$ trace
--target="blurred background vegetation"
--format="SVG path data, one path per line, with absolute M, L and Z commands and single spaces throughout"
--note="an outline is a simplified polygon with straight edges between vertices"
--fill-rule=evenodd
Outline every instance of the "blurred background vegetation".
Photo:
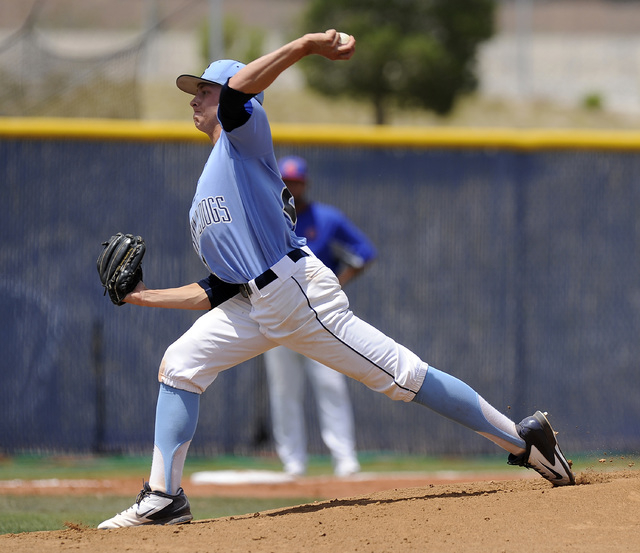
M 248 61 L 306 31 L 335 27 L 354 35 L 358 42 L 357 55 L 347 64 L 330 64 L 317 57 L 287 71 L 269 90 L 265 104 L 273 122 L 414 125 L 445 126 L 635 128 L 640 120 L 640 38 L 640 2 L 633 0 L 361 0 L 269 0 L 30 0 L 0 3 L 0 115 L 166 119 L 190 120 L 189 100 L 174 87 L 175 77 L 182 72 L 200 74 L 217 47 L 219 56 Z

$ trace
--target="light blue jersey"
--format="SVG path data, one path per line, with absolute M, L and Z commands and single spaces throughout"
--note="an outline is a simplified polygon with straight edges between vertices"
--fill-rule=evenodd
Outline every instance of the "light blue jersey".
M 247 282 L 261 274 L 292 250 L 305 245 L 306 240 L 295 235 L 295 212 L 290 194 L 281 179 L 273 149 L 271 133 L 266 114 L 259 102 L 253 99 L 245 107 L 250 114 L 247 122 L 229 132 L 223 130 L 210 155 L 199 180 L 189 214 L 192 239 L 195 250 L 210 271 L 226 282 L 237 283 Z

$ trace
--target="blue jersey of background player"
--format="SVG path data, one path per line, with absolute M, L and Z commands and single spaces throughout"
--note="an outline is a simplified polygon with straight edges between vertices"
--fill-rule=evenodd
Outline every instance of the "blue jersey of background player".
M 323 203 L 309 201 L 306 193 L 308 185 L 307 172 L 307 163 L 302 157 L 288 156 L 279 160 L 278 165 L 283 180 L 294 198 L 297 217 L 295 231 L 298 236 L 306 238 L 307 244 L 317 257 L 335 273 L 343 286 L 364 269 L 365 265 L 375 258 L 376 250 L 366 235 L 338 208 Z
M 306 473 L 308 464 L 307 445 L 305 382 L 309 382 L 316 404 L 321 438 L 331 455 L 334 473 L 340 478 L 359 472 L 360 466 L 357 458 L 354 417 L 345 375 L 285 347 L 277 347 L 265 352 L 264 358 L 269 390 L 273 435 L 277 453 L 287 474 L 300 477 Z M 297 215 L 295 231 L 298 236 L 306 238 L 308 246 L 321 261 L 335 273 L 342 287 L 360 273 L 376 255 L 375 249 L 368 237 L 337 208 L 322 203 L 309 201 L 306 194 L 308 183 L 307 164 L 304 158 L 294 156 L 280 158 L 278 165 L 282 178 L 294 200 Z

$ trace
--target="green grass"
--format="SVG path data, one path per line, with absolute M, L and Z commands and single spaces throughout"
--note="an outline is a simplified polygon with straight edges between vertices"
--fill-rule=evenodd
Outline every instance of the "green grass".
M 151 458 L 143 456 L 81 456 L 73 457 L 65 456 L 22 455 L 13 457 L 0 458 L 0 480 L 61 478 L 68 479 L 132 477 L 148 478 Z M 411 471 L 429 472 L 443 470 L 486 471 L 504 468 L 504 455 L 467 458 L 457 457 L 449 458 L 418 456 L 402 456 L 391 453 L 359 453 L 362 470 L 368 472 Z M 275 456 L 253 457 L 219 456 L 214 458 L 204 457 L 190 457 L 185 464 L 185 476 L 189 476 L 194 472 L 209 470 L 281 470 L 281 464 Z M 313 476 L 333 473 L 329 456 L 311 456 L 308 474 Z
M 34 495 L 26 496 L 0 495 L 0 534 L 55 530 L 64 529 L 66 524 L 95 528 L 99 523 L 133 504 L 133 498 L 129 496 L 58 496 Z M 190 499 L 191 508 L 195 518 L 199 520 L 251 513 L 306 503 L 314 500 L 314 498 L 279 498 L 267 499 L 245 498 L 195 497 Z
M 91 455 L 81 456 L 20 455 L 12 457 L 0 457 L 0 480 L 64 479 L 139 477 L 141 480 L 148 477 L 151 460 L 150 456 L 132 456 L 128 455 L 98 456 Z M 359 452 L 358 456 L 364 472 L 434 472 L 439 471 L 494 472 L 506 469 L 505 455 L 499 452 L 494 455 L 465 457 L 433 457 L 417 455 L 402 455 L 391 452 Z M 212 470 L 281 470 L 281 464 L 275 455 L 248 457 L 224 455 L 213 457 L 193 456 L 187 459 L 184 473 L 186 478 L 194 472 Z M 628 464 L 640 466 L 640 459 L 637 454 L 627 455 L 617 452 L 603 452 L 572 455 L 575 467 L 626 468 Z M 328 475 L 333 473 L 329 456 L 310 456 L 308 476 Z M 604 458 L 606 463 L 598 462 Z

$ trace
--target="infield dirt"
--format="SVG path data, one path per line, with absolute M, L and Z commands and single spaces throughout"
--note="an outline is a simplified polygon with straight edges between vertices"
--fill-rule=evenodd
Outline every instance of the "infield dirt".
M 640 547 L 640 471 L 631 470 L 611 472 L 587 471 L 577 474 L 577 486 L 555 488 L 541 478 L 513 480 L 488 480 L 394 488 L 349 496 L 349 483 L 343 482 L 341 489 L 345 495 L 324 501 L 239 516 L 196 521 L 186 525 L 170 527 L 142 527 L 103 531 L 71 525 L 63 531 L 35 532 L 0 536 L 0 550 L 15 552 L 84 551 L 96 553 L 123 551 L 187 553 L 202 552 L 284 553 L 307 552 L 390 552 L 411 551 L 447 553 L 452 552 L 582 552 L 637 552 Z

